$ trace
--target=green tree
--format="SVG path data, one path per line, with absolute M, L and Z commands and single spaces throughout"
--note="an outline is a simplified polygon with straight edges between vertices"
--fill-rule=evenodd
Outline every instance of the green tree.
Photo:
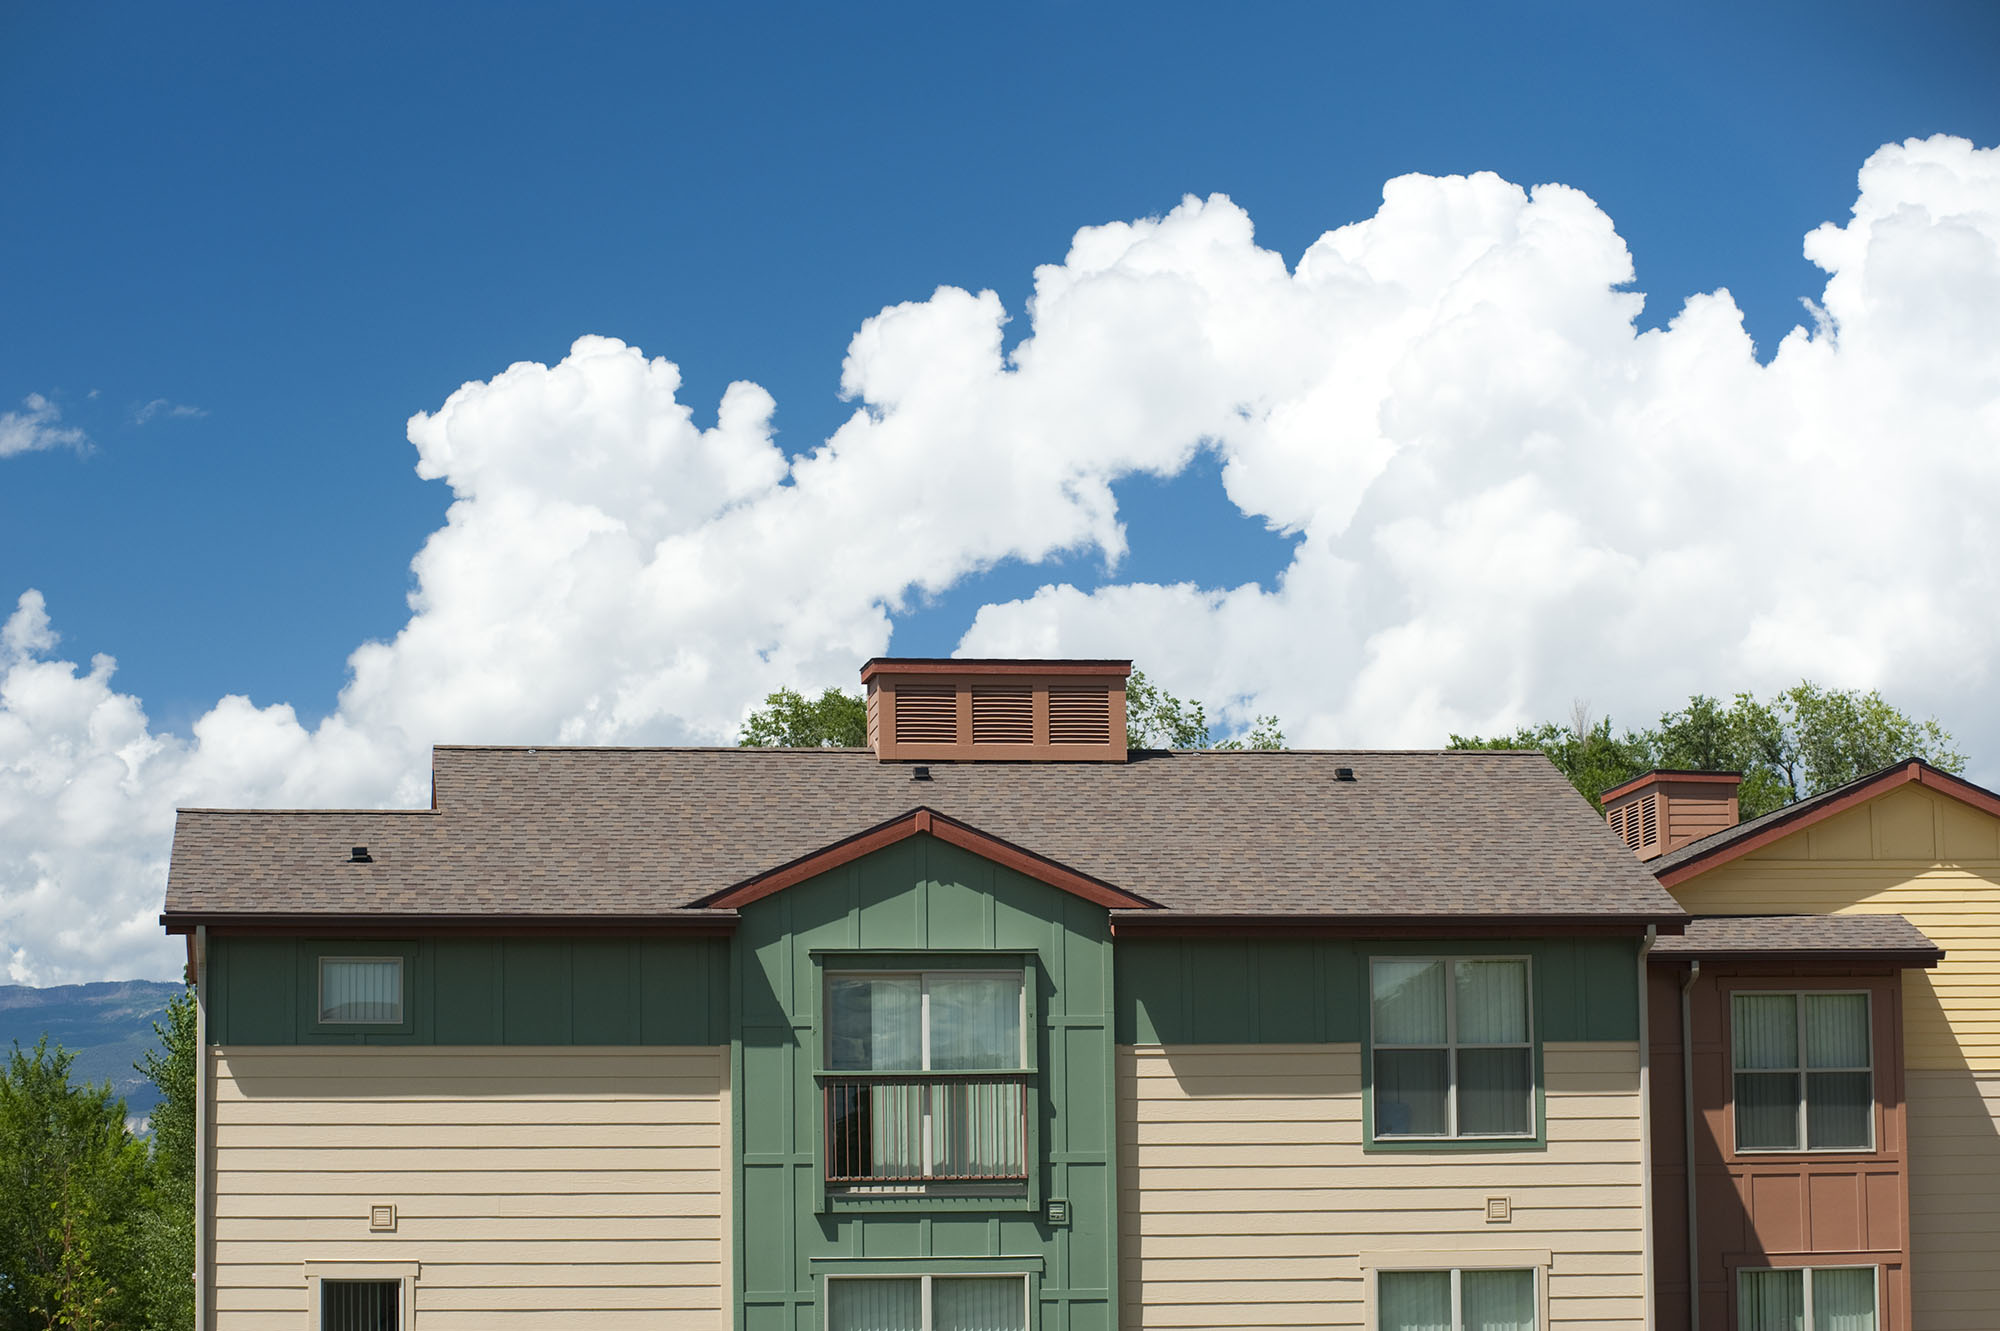
M 867 747 L 866 700 L 831 687 L 812 700 L 792 688 L 782 688 L 768 695 L 763 706 L 753 711 L 739 734 L 738 745 L 745 747 Z
M 1883 699 L 1877 691 L 1830 690 L 1804 680 L 1765 702 L 1744 691 L 1727 703 L 1706 695 L 1693 695 L 1683 709 L 1663 714 L 1655 727 L 1614 736 L 1608 719 L 1593 725 L 1545 723 L 1499 739 L 1451 735 L 1450 748 L 1533 748 L 1542 750 L 1595 807 L 1602 791 L 1653 768 L 1740 772 L 1739 811 L 1746 821 L 1911 757 L 1920 757 L 1945 771 L 1960 772 L 1966 763 L 1950 736 L 1935 719 L 1915 720 Z
M 195 1267 L 195 1127 L 197 1048 L 194 993 L 191 987 L 168 1002 L 162 1021 L 153 1025 L 161 1044 L 137 1065 L 162 1095 L 151 1117 L 151 1195 L 140 1221 L 144 1260 L 137 1274 L 143 1289 L 147 1325 L 153 1331 L 190 1331 L 194 1323 L 194 1291 L 191 1277 Z
M 1134 668 L 1126 682 L 1127 745 L 1129 749 L 1161 748 L 1174 749 L 1275 750 L 1284 748 L 1284 735 L 1276 715 L 1258 715 L 1246 733 L 1214 745 L 1204 705 L 1198 700 L 1185 701 L 1151 682 L 1143 671 Z
M 1470 749 L 1501 750 L 1525 749 L 1542 751 L 1594 807 L 1600 807 L 1599 793 L 1650 769 L 1654 764 L 1644 739 L 1629 732 L 1621 738 L 1613 733 L 1609 718 L 1593 723 L 1582 717 L 1579 723 L 1564 726 L 1553 722 L 1521 728 L 1511 735 L 1491 738 L 1451 734 L 1448 747 L 1461 750 Z
M 139 1282 L 127 1277 L 139 1264 L 139 1218 L 149 1199 L 147 1153 L 125 1127 L 123 1103 L 107 1085 L 76 1087 L 68 1079 L 73 1056 L 60 1049 L 49 1050 L 45 1036 L 28 1052 L 15 1045 L 0 1076 L 0 1331 L 49 1331 L 53 1328 L 137 1328 L 143 1320 L 144 1302 Z

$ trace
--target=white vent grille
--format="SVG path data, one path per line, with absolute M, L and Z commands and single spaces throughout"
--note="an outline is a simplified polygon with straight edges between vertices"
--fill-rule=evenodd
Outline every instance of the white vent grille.
M 949 745 L 958 742 L 956 688 L 951 685 L 906 685 L 896 691 L 894 706 L 894 733 L 897 744 L 932 745 Z
M 1010 744 L 1028 745 L 1034 742 L 1034 703 L 1032 689 L 1023 687 L 976 687 L 972 689 L 972 737 L 975 745 Z
M 1102 689 L 1052 687 L 1049 691 L 1049 739 L 1052 744 L 1104 744 L 1110 741 L 1110 694 Z

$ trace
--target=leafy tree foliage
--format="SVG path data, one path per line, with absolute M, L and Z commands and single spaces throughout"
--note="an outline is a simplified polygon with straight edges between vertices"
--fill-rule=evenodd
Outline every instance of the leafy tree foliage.
M 744 747 L 867 747 L 865 699 L 831 687 L 823 691 L 817 699 L 810 699 L 792 688 L 782 688 L 768 695 L 763 706 L 753 711 L 739 735 L 737 744 Z
M 1580 716 L 1567 725 L 1543 723 L 1497 739 L 1451 735 L 1450 748 L 1528 748 L 1541 749 L 1595 807 L 1602 791 L 1654 768 L 1742 772 L 1739 812 L 1747 820 L 1915 756 L 1957 773 L 1966 765 L 1951 736 L 1933 719 L 1916 720 L 1885 701 L 1877 691 L 1826 689 L 1804 680 L 1766 702 L 1745 691 L 1727 702 L 1698 693 L 1680 710 L 1662 714 L 1656 727 L 1614 735 L 1608 718 L 1592 724 Z
M 161 1046 L 147 1054 L 138 1066 L 163 1096 L 152 1114 L 152 1196 L 140 1224 L 144 1260 L 136 1274 L 143 1292 L 148 1327 L 153 1331 L 192 1331 L 194 1324 L 194 1289 L 191 1277 L 196 1265 L 194 1222 L 195 1198 L 196 1027 L 194 995 L 190 988 L 168 1002 L 163 1022 L 153 1024 Z
M 1203 705 L 1199 700 L 1184 701 L 1150 681 L 1143 671 L 1134 668 L 1126 683 L 1127 743 L 1129 749 L 1159 748 L 1176 749 L 1277 750 L 1284 748 L 1284 734 L 1276 715 L 1259 715 L 1245 734 L 1214 744 L 1210 738 L 1210 725 Z
M 148 1153 L 126 1128 L 124 1104 L 106 1085 L 75 1087 L 68 1081 L 72 1055 L 48 1048 L 45 1036 L 32 1050 L 13 1049 L 0 1076 L 0 1331 L 91 1330 L 142 1326 L 145 1309 L 140 1282 L 132 1278 L 141 1262 L 140 1217 L 151 1200 Z

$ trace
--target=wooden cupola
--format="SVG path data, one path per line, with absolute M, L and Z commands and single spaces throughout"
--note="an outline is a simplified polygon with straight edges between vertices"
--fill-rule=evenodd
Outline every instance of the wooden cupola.
M 1131 667 L 1130 660 L 1038 660 L 922 658 L 876 658 L 864 664 L 861 675 L 866 694 L 868 742 L 882 761 L 938 761 L 1123 762 L 1127 758 L 1125 688 Z
M 1739 820 L 1738 790 L 1742 780 L 1740 773 L 1656 769 L 1605 791 L 1600 799 L 1609 825 L 1641 861 L 1652 860 L 1699 839 L 1736 825 Z

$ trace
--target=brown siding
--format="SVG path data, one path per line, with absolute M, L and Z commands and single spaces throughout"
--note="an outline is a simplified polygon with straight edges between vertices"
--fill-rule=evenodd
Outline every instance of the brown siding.
M 1691 994 L 1694 1066 L 1702 1327 L 1708 1331 L 1734 1326 L 1733 1277 L 1738 1267 L 1865 1264 L 1880 1266 L 1885 1313 L 1882 1331 L 1907 1331 L 1912 1327 L 1908 1156 L 1902 1062 L 1901 977 L 1890 967 L 1722 963 L 1706 962 Z M 1728 996 L 1734 991 L 1813 989 L 1866 991 L 1871 997 L 1877 1150 L 1851 1153 L 1739 1154 L 1734 1149 Z M 1688 967 L 1680 960 L 1655 962 L 1649 976 L 1657 1325 L 1664 1329 L 1688 1326 L 1684 1107 L 1680 988 Z

